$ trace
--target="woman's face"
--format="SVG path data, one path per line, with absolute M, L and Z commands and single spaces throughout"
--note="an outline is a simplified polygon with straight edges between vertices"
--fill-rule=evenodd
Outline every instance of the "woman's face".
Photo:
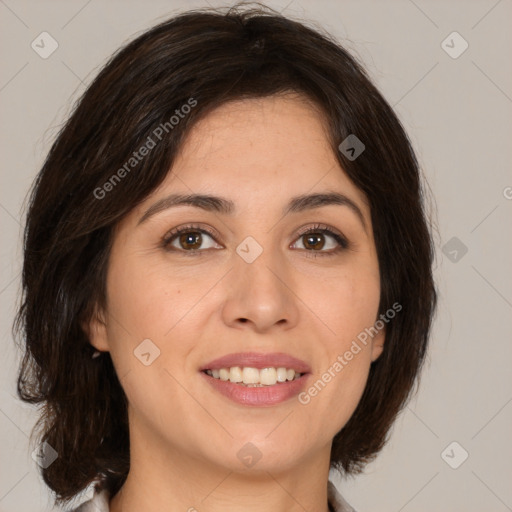
M 107 310 L 90 323 L 91 343 L 100 350 L 109 350 L 128 400 L 131 442 L 153 454 L 172 454 L 173 460 L 197 460 L 234 471 L 284 471 L 319 456 L 328 461 L 332 439 L 352 415 L 364 390 L 371 362 L 381 354 L 384 330 L 355 349 L 353 341 L 376 321 L 380 294 L 379 269 L 368 205 L 362 192 L 348 179 L 331 150 L 321 116 L 301 96 L 275 97 L 228 102 L 193 127 L 170 173 L 158 189 L 121 221 L 116 232 L 109 262 L 107 282 Z M 208 195 L 219 199 L 172 205 L 172 196 Z M 317 194 L 339 194 L 348 200 L 324 201 Z M 240 378 L 265 385 L 250 386 L 234 382 Z M 298 380 L 287 369 L 303 374 Z M 176 228 L 186 228 L 182 234 L 173 235 Z

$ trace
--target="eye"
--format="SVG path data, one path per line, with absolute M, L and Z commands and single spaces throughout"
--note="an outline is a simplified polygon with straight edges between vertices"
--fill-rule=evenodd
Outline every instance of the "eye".
M 327 226 L 320 225 L 316 225 L 302 232 L 299 236 L 298 241 L 294 244 L 293 248 L 303 249 L 311 253 L 312 256 L 330 256 L 341 251 L 349 248 L 349 243 L 345 237 Z M 297 243 L 300 246 L 296 247 Z
M 170 251 L 179 251 L 191 253 L 198 253 L 202 250 L 221 247 L 215 242 L 215 235 L 208 230 L 194 225 L 189 225 L 173 229 L 173 230 L 166 234 L 162 242 L 163 248 Z
M 202 251 L 207 249 L 222 248 L 216 241 L 216 235 L 208 229 L 195 225 L 186 225 L 174 229 L 167 233 L 163 239 L 161 244 L 164 249 L 168 251 L 176 251 L 184 253 L 188 255 L 199 255 Z M 331 256 L 350 247 L 348 240 L 340 233 L 329 227 L 324 225 L 316 225 L 308 228 L 300 234 L 298 240 L 290 247 L 294 249 L 301 249 L 306 251 L 312 256 Z

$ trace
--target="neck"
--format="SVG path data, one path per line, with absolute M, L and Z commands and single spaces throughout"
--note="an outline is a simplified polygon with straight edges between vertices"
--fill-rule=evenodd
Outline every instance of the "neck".
M 183 451 L 182 447 L 163 447 L 154 436 L 131 435 L 130 448 L 131 467 L 127 479 L 121 490 L 111 499 L 110 512 L 134 512 L 142 510 L 146 512 L 203 511 L 214 512 L 242 510 L 246 512 L 266 511 L 281 512 L 302 512 L 307 509 L 328 512 L 327 495 L 327 484 L 329 473 L 330 444 L 290 467 L 251 469 L 243 470 L 220 466 Z

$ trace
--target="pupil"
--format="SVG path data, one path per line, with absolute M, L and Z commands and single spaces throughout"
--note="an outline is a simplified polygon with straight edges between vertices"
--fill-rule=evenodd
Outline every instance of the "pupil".
M 195 249 L 201 245 L 201 237 L 200 233 L 186 233 L 181 236 L 180 241 L 180 242 L 184 248 L 190 248 Z M 189 246 L 194 246 L 192 247 Z
M 307 245 L 311 245 L 313 248 L 320 249 L 323 247 L 324 243 L 322 239 L 321 240 L 322 235 L 316 234 L 312 234 L 314 235 L 308 235 L 307 240 Z M 316 238 L 316 243 L 315 241 Z

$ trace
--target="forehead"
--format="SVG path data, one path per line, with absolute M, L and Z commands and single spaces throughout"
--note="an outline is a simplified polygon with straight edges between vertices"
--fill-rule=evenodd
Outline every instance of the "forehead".
M 201 162 L 214 166 L 218 163 L 223 167 L 239 168 L 241 166 L 246 169 L 256 166 L 266 169 L 280 167 L 290 160 L 297 161 L 301 158 L 316 159 L 328 149 L 327 133 L 323 117 L 304 98 L 295 96 L 273 96 L 271 97 L 233 101 L 222 105 L 210 113 L 193 127 L 182 147 L 175 167 L 186 167 L 190 162 L 195 167 Z
M 184 193 L 199 192 L 227 193 L 226 187 L 235 188 L 238 193 L 251 192 L 254 197 L 261 191 L 262 198 L 275 197 L 282 191 L 292 196 L 319 187 L 351 193 L 365 204 L 366 197 L 351 181 L 341 167 L 330 144 L 326 119 L 319 109 L 303 95 L 287 94 L 261 98 L 230 101 L 215 109 L 194 125 L 185 140 L 176 158 L 171 172 L 160 188 L 178 189 Z
M 117 226 L 117 230 L 133 229 L 151 214 L 167 209 L 177 196 L 212 196 L 232 204 L 230 216 L 273 222 L 292 209 L 294 203 L 320 203 L 317 199 L 302 200 L 304 196 L 319 194 L 341 194 L 354 204 L 365 230 L 371 232 L 371 216 L 369 204 L 365 195 L 349 178 L 341 166 L 330 144 L 326 117 L 307 98 L 297 95 L 279 96 L 229 101 L 209 113 L 191 128 L 182 144 L 171 168 L 163 182 L 128 214 Z

